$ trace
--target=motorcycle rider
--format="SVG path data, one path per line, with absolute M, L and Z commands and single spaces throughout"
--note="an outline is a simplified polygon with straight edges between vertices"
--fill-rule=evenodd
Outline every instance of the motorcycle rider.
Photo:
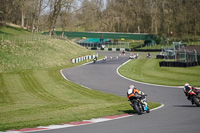
M 94 59 L 93 57 L 93 63 L 95 63 L 97 61 L 98 55 L 95 55 Z
M 190 99 L 190 95 L 188 94 L 192 91 L 196 91 L 194 92 L 198 93 L 195 89 L 195 88 L 191 86 L 187 83 L 185 83 L 184 88 L 184 92 L 187 97 L 188 101 Z
M 101 61 L 104 62 L 107 60 L 107 56 L 104 56 L 103 60 Z
M 123 49 L 122 54 L 125 54 L 125 50 L 124 51 Z
M 147 55 L 147 58 L 151 58 L 151 54 L 149 52 Z
M 95 55 L 95 59 L 97 60 L 98 56 L 99 55 Z
M 142 96 L 140 97 L 142 98 L 141 101 L 145 106 L 145 108 L 147 108 L 147 104 L 146 100 L 145 95 L 142 91 L 139 91 L 136 87 L 135 89 L 134 85 L 129 85 L 127 93 L 128 100 L 129 98 L 131 101 L 131 97 L 134 96 L 135 96 L 136 93 Z

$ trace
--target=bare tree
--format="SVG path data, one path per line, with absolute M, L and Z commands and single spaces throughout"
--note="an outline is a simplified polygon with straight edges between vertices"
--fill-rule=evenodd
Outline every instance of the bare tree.
M 30 15 L 30 12 L 33 12 L 34 7 L 33 9 L 34 6 L 35 8 L 34 4 L 35 6 L 34 2 L 35 4 L 35 0 L 13 0 L 13 5 L 14 7 L 18 7 L 20 9 L 21 17 L 21 27 L 23 27 L 24 29 L 25 25 L 25 19 L 26 15 Z M 27 20 L 28 22 L 28 19 Z
M 55 1 L 51 0 L 51 5 L 53 6 L 53 10 L 52 13 L 51 11 L 48 19 L 49 23 L 49 35 L 52 36 L 50 35 L 54 34 L 55 25 L 57 20 L 57 16 L 58 17 L 62 7 L 62 0 L 53 0 Z
M 0 24 L 2 20 L 3 26 L 6 26 L 7 20 L 8 22 L 8 16 L 9 18 L 11 11 L 12 13 L 12 8 L 13 4 L 12 6 L 12 1 L 8 0 L 0 0 Z
M 94 31 L 98 29 L 98 31 L 101 27 L 102 21 L 102 9 L 103 1 L 101 0 L 90 0 L 92 1 L 87 0 L 83 0 L 82 5 L 81 4 L 80 10 L 77 14 L 78 19 L 81 20 L 80 23 L 86 30 L 90 30 Z
M 170 32 L 173 31 L 173 36 L 181 39 L 186 34 L 193 34 L 195 38 L 200 32 L 200 13 L 200 0 L 106 0 L 106 5 L 104 0 L 0 0 L 0 22 L 6 25 L 6 22 L 12 22 L 16 24 L 19 24 L 23 27 L 27 26 L 31 27 L 36 27 L 36 31 L 40 31 L 40 27 L 49 29 L 49 35 L 55 34 L 53 32 L 56 26 L 61 26 L 63 33 L 67 28 L 69 31 L 69 26 L 81 27 L 83 29 L 87 31 L 99 31 L 122 32 L 152 33 L 153 34 L 170 36 Z M 76 1 L 79 1 L 78 4 L 74 5 Z
M 37 0 L 37 6 L 36 10 L 37 8 L 36 15 L 36 22 L 37 20 L 36 25 L 36 31 L 39 32 L 40 20 L 40 18 L 42 11 L 46 9 L 49 5 L 49 1 L 41 0 Z
M 62 34 L 62 38 L 64 35 L 64 31 L 65 31 L 67 26 L 71 24 L 69 23 L 73 23 L 73 22 L 69 20 L 72 20 L 72 13 L 68 11 L 66 12 L 67 11 L 62 11 L 60 17 L 61 15 L 61 22 Z

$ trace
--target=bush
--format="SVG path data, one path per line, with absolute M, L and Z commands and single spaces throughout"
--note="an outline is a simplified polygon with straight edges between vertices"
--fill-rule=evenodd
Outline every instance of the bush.
M 108 51 L 112 51 L 112 48 L 108 48 Z
M 116 51 L 120 51 L 120 48 L 116 48 Z
M 101 50 L 104 50 L 104 48 L 101 48 Z

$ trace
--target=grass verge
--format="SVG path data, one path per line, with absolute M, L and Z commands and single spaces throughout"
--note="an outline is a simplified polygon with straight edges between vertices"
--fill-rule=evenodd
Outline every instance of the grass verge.
M 119 73 L 131 79 L 147 83 L 164 85 L 173 86 L 183 86 L 185 82 L 187 82 L 193 86 L 197 86 L 200 87 L 200 66 L 183 68 L 177 67 L 161 67 L 160 68 L 159 63 L 161 60 L 157 59 L 141 59 L 137 60 L 132 60 L 125 65 L 123 66 L 119 69 Z

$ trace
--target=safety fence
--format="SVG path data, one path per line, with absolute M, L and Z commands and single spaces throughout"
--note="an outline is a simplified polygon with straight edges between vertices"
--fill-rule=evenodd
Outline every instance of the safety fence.
M 87 55 L 86 56 L 80 57 L 73 59 L 71 59 L 72 63 L 78 63 L 82 61 L 93 59 L 95 58 L 95 56 L 99 57 L 97 56 L 99 55 Z
M 72 63 L 78 63 L 82 61 L 93 59 L 94 59 L 96 55 L 98 58 L 98 54 L 95 55 L 87 55 L 82 57 L 74 58 L 76 59 L 71 59 Z M 129 54 L 128 52 L 128 54 L 124 53 L 116 53 L 116 55 L 112 56 L 105 56 L 104 58 L 112 60 L 113 59 L 119 59 L 119 57 L 128 57 L 126 56 L 130 57 Z M 144 56 L 145 55 L 142 55 L 142 59 Z M 130 55 L 132 55 L 131 53 Z M 139 54 L 138 55 L 139 57 Z
M 188 62 L 173 61 L 163 61 L 159 62 L 160 67 L 191 67 L 200 65 L 200 61 Z
M 11 42 L 26 43 L 24 42 L 43 40 L 47 40 L 51 38 L 51 37 L 47 35 L 35 34 L 21 35 L 14 35 L 0 34 L 0 41 L 2 41 L 2 42 L 7 40 Z
M 96 47 L 93 47 L 89 48 L 86 49 L 95 50 L 110 51 L 134 51 L 134 49 L 124 48 L 100 48 Z

